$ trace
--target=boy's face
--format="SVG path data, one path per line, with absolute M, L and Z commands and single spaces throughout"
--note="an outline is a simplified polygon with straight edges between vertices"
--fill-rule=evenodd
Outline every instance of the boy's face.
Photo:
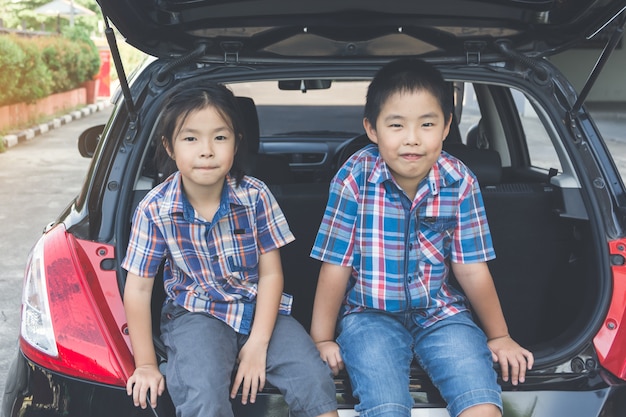
M 173 149 L 168 150 L 169 155 L 174 159 L 183 179 L 183 184 L 187 193 L 204 190 L 213 187 L 221 189 L 225 177 L 232 167 L 236 150 L 235 136 L 230 124 L 224 118 L 213 106 L 191 112 L 177 129 L 173 141 Z
M 446 121 L 441 106 L 437 100 L 430 92 L 423 90 L 399 92 L 391 95 L 383 105 L 376 121 L 376 128 L 370 123 L 368 119 L 364 119 L 364 126 L 369 138 L 378 145 L 380 154 L 397 183 L 412 199 L 415 195 L 418 185 L 438 159 L 442 149 L 443 142 L 449 132 L 451 117 Z

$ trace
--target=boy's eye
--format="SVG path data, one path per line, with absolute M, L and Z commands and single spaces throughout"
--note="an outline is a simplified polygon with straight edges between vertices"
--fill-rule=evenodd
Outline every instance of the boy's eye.
M 434 123 L 430 122 L 426 122 L 421 125 L 424 127 L 430 127 L 434 126 Z
M 389 127 L 394 128 L 400 128 L 403 126 L 399 123 L 393 123 L 389 125 L 391 126 Z

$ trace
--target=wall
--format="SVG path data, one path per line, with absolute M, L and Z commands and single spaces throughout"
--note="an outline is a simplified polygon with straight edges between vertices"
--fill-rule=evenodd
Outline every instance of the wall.
M 81 105 L 86 105 L 86 88 L 79 88 L 77 89 L 52 95 L 42 99 L 32 104 L 26 104 L 22 103 L 0 107 L 0 131 L 26 125 L 30 123 L 34 123 L 38 118 L 47 117 L 67 111 Z
M 612 102 L 617 102 L 626 103 L 626 73 L 623 68 L 626 68 L 626 40 L 623 40 L 620 48 L 615 50 L 606 64 L 589 95 L 588 101 L 601 103 Z M 601 53 L 601 49 L 575 49 L 549 58 L 569 79 L 577 90 L 580 92 Z

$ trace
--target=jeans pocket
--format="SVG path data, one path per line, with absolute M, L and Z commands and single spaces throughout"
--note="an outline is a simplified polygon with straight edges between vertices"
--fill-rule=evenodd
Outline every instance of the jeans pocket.
M 173 301 L 168 301 L 165 305 L 162 310 L 161 315 L 161 323 L 164 324 L 173 321 L 177 318 L 189 312 L 188 310 Z

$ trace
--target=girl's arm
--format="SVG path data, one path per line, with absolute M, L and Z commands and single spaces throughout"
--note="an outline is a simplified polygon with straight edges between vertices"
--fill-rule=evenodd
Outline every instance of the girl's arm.
M 276 322 L 283 290 L 283 275 L 279 249 L 275 249 L 260 255 L 259 262 L 259 278 L 254 319 L 249 337 L 239 353 L 239 367 L 231 391 L 231 398 L 235 398 L 240 385 L 242 388 L 242 403 L 247 404 L 249 395 L 251 404 L 256 401 L 256 394 L 264 388 L 265 382 L 266 358 L 268 345 Z
M 165 388 L 165 381 L 158 368 L 152 337 L 151 306 L 152 289 L 154 280 L 149 278 L 143 278 L 128 272 L 124 292 L 124 304 L 131 343 L 133 351 L 136 370 L 127 382 L 127 395 L 132 395 L 135 406 L 147 407 L 147 397 L 150 393 L 150 405 L 154 408 L 157 403 L 157 397 L 163 393 Z
M 486 262 L 466 264 L 452 263 L 452 268 L 455 275 L 480 321 L 483 329 L 488 339 L 488 345 L 494 356 L 494 361 L 499 362 L 501 368 L 503 381 L 509 381 L 509 366 L 511 370 L 511 380 L 514 385 L 525 381 L 526 370 L 531 369 L 534 361 L 532 353 L 518 345 L 510 336 L 493 281 Z
M 343 368 L 343 363 L 338 346 L 335 341 L 335 333 L 337 320 L 342 301 L 344 297 L 348 281 L 351 275 L 352 267 L 346 267 L 323 262 L 320 272 L 314 304 L 311 327 L 311 335 L 318 348 L 323 361 L 327 363 L 335 375 Z

